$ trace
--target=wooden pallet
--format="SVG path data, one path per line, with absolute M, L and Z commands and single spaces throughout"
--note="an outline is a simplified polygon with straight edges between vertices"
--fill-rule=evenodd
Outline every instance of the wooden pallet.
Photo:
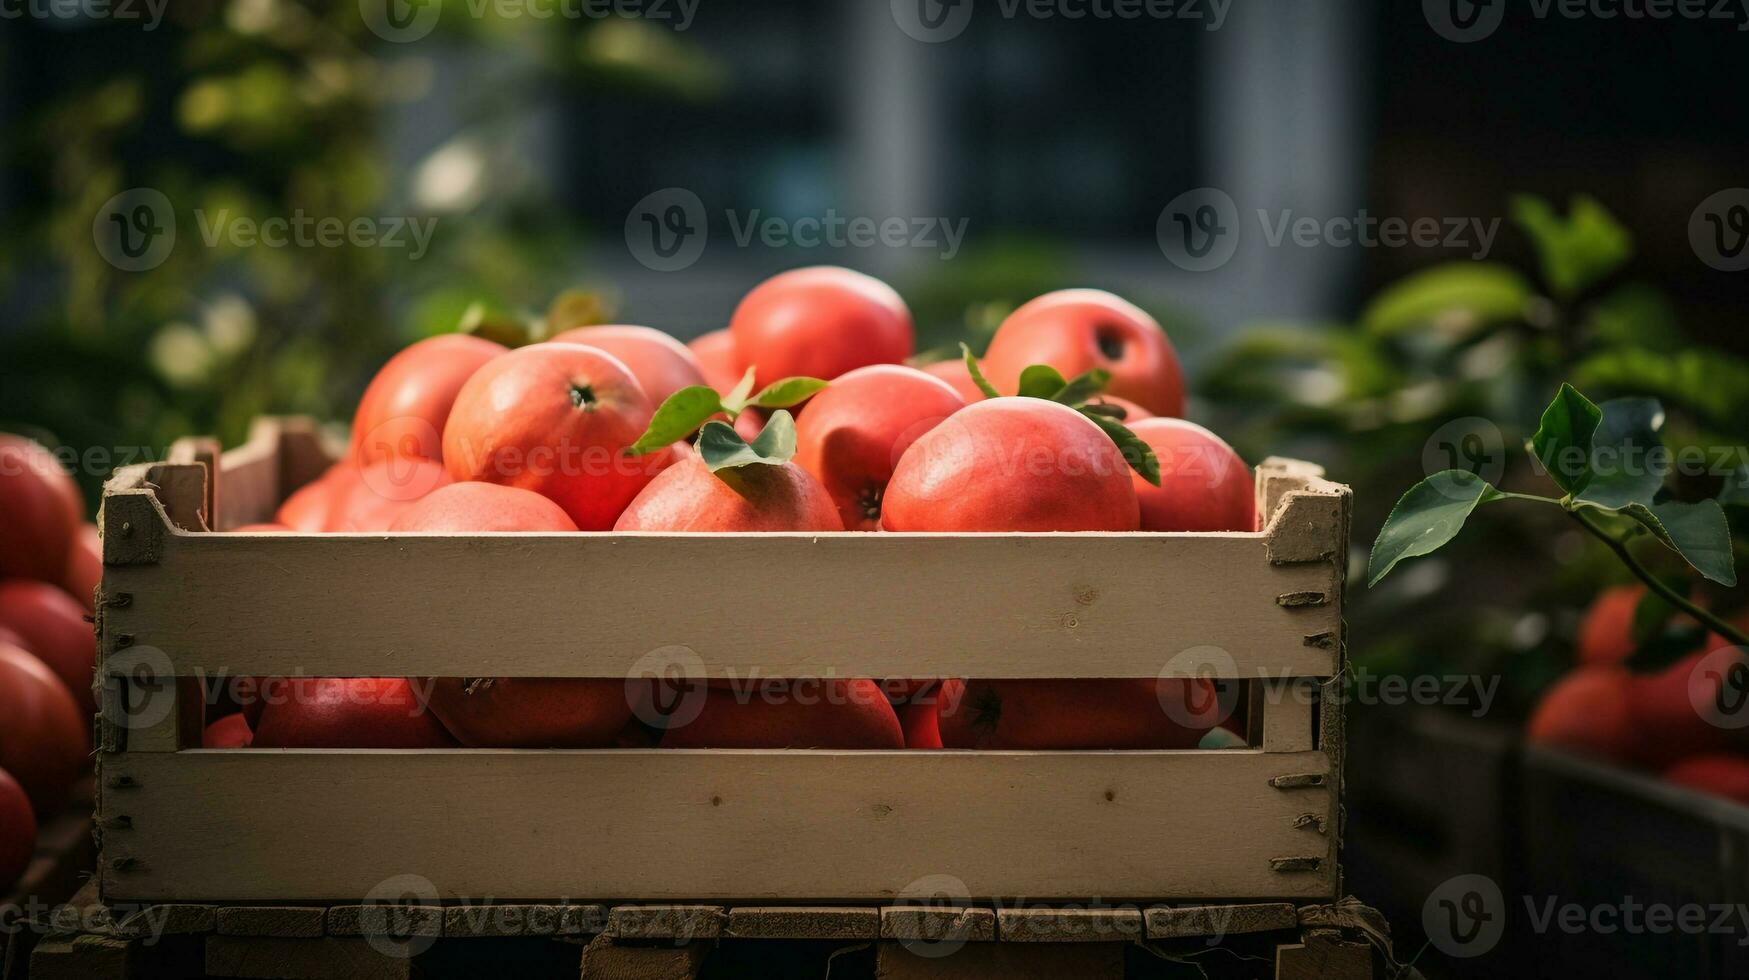
M 771 906 L 546 904 L 269 906 L 173 905 L 104 908 L 89 888 L 73 902 L 92 929 L 45 938 L 30 961 L 30 977 L 40 979 L 140 980 L 145 977 L 206 975 L 273 980 L 337 977 L 402 978 L 454 970 L 480 954 L 525 976 L 580 976 L 585 980 L 678 980 L 739 974 L 741 963 L 787 960 L 818 976 L 830 962 L 833 976 L 965 980 L 1076 976 L 1091 980 L 1149 975 L 1151 965 L 1207 961 L 1217 977 L 1236 962 L 1246 963 L 1241 975 L 1359 980 L 1372 977 L 1375 957 L 1389 952 L 1376 913 L 1353 901 L 1326 905 L 1275 903 L 1104 909 L 876 906 Z
M 1339 861 L 1342 710 L 1326 693 L 1341 675 L 1349 492 L 1307 464 L 1270 459 L 1257 472 L 1262 532 L 1191 534 L 211 534 L 268 517 L 286 493 L 320 473 L 330 457 L 308 422 L 264 420 L 246 445 L 222 454 L 209 439 L 179 442 L 168 462 L 124 468 L 106 486 L 101 516 L 105 569 L 99 604 L 101 888 L 106 901 L 356 902 L 386 881 L 415 873 L 444 899 L 607 894 L 638 901 L 889 902 L 925 882 L 945 880 L 968 901 L 1332 901 L 1342 894 Z M 627 677 L 653 649 L 679 646 L 711 677 L 1224 677 L 1251 682 L 1251 748 L 1211 751 L 1076 752 L 621 750 L 200 750 L 199 675 Z M 709 602 L 734 567 L 734 602 Z

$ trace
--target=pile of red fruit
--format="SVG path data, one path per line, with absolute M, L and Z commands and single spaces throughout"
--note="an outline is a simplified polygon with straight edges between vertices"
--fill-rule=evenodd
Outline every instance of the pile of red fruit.
M 53 454 L 35 441 L 0 433 L 0 895 L 4 894 L 26 869 L 34 850 L 39 822 L 62 809 L 89 761 L 95 643 L 88 617 L 102 570 L 95 527 L 85 521 L 85 506 L 76 486 Z
M 1749 804 L 1749 689 L 1749 669 L 1742 666 L 1740 649 L 1716 632 L 1680 645 L 1688 651 L 1666 665 L 1646 672 L 1630 669 L 1629 660 L 1636 653 L 1635 618 L 1648 589 L 1638 584 L 1614 587 L 1603 592 L 1586 611 L 1578 632 L 1577 665 L 1545 692 L 1530 721 L 1527 734 L 1530 740 L 1636 768 L 1658 772 L 1671 782 Z M 1677 613 L 1675 626 L 1666 634 L 1700 636 L 1701 628 L 1693 619 Z

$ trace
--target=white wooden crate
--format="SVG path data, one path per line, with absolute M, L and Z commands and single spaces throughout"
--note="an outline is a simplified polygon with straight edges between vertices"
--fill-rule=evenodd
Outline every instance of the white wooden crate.
M 356 899 L 395 875 L 421 875 L 446 898 L 885 902 L 930 875 L 958 879 L 975 900 L 1331 899 L 1339 895 L 1341 708 L 1329 694 L 1341 672 L 1349 491 L 1307 464 L 1271 459 L 1258 468 L 1258 497 L 1266 528 L 1255 533 L 301 535 L 208 533 L 268 519 L 282 498 L 330 461 L 308 421 L 262 419 L 246 445 L 221 454 L 209 439 L 179 442 L 168 461 L 120 470 L 104 490 L 104 576 L 100 606 L 102 891 L 106 900 L 271 901 Z M 1252 748 L 1208 751 L 396 750 L 201 750 L 192 711 L 199 675 L 623 677 L 651 649 L 690 647 L 713 676 L 1228 677 L 1253 680 Z

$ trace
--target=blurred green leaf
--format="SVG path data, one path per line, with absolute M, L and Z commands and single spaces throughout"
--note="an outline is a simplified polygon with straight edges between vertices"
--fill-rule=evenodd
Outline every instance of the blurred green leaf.
M 1018 392 L 1019 396 L 1051 400 L 1068 385 L 1066 379 L 1055 368 L 1045 364 L 1034 364 L 1023 369 L 1019 381 Z
M 1000 393 L 984 376 L 976 358 L 967 344 L 961 343 L 960 348 L 964 362 L 975 385 L 988 398 L 1000 397 Z
M 1066 382 L 1051 398 L 1060 403 L 1072 406 L 1079 406 L 1105 389 L 1111 378 L 1110 372 L 1102 368 L 1095 368 Z
M 1718 425 L 1739 429 L 1749 413 L 1749 363 L 1717 350 L 1691 348 L 1667 353 L 1637 347 L 1603 352 L 1581 361 L 1573 370 L 1573 382 L 1586 388 L 1657 396 L 1666 403 L 1688 407 Z
M 1467 262 L 1442 265 L 1412 274 L 1381 291 L 1361 313 L 1361 324 L 1368 332 L 1382 336 L 1392 336 L 1427 327 L 1461 340 L 1488 324 L 1520 318 L 1534 294 L 1529 283 L 1515 270 L 1500 264 Z
M 1545 199 L 1532 195 L 1517 195 L 1512 200 L 1512 215 L 1515 221 L 1530 237 L 1539 257 L 1544 278 L 1558 299 L 1569 300 L 1617 270 L 1633 255 L 1633 239 L 1608 210 L 1593 198 L 1578 194 L 1572 199 L 1568 213 L 1564 218 Z
M 1675 309 L 1661 291 L 1642 283 L 1628 283 L 1612 291 L 1593 304 L 1588 312 L 1587 327 L 1593 341 L 1604 346 L 1678 347 L 1685 342 Z
M 789 461 L 795 450 L 795 434 L 793 420 L 788 412 L 779 410 L 752 444 L 746 443 L 730 424 L 715 420 L 706 422 L 700 431 L 697 450 L 703 462 L 712 472 L 752 465 L 780 465 Z

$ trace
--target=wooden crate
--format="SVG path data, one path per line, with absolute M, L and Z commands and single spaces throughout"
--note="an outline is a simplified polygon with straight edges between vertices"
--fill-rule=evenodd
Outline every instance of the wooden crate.
M 1342 719 L 1333 687 L 1341 673 L 1349 492 L 1308 464 L 1269 459 L 1257 472 L 1262 532 L 1177 534 L 680 534 L 272 535 L 208 533 L 266 519 L 286 493 L 317 475 L 330 459 L 309 422 L 262 420 L 245 446 L 221 454 L 210 440 L 184 440 L 164 463 L 124 468 L 106 485 L 101 517 L 105 570 L 99 603 L 101 892 L 107 901 L 355 901 L 392 877 L 418 874 L 445 898 L 892 903 L 921 881 L 949 880 L 971 900 L 1330 900 L 1338 897 Z M 1252 681 L 1252 748 L 1209 751 L 203 750 L 197 747 L 199 675 L 626 677 L 652 649 L 689 647 L 711 676 L 1229 677 Z

